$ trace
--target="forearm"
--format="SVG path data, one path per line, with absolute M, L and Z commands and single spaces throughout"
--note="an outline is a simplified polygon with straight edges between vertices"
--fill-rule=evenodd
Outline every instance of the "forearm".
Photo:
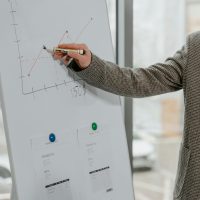
M 166 66 L 170 66 L 174 64 L 171 60 L 165 65 L 159 64 L 152 66 L 148 68 L 138 68 L 134 69 L 130 68 L 122 68 L 112 63 L 103 60 L 94 55 L 92 57 L 92 61 L 88 68 L 84 70 L 77 72 L 76 71 L 77 75 L 87 82 L 87 83 L 104 90 L 115 94 L 123 96 L 136 97 L 144 97 L 156 95 L 174 91 L 178 90 L 182 88 L 181 81 L 181 74 L 179 77 L 179 71 L 176 75 L 177 83 L 175 83 L 165 76 L 165 70 L 167 70 Z M 173 71 L 172 72 L 172 76 L 174 76 Z M 181 65 L 180 70 L 181 72 Z
M 66 66 L 70 59 L 75 59 L 68 67 L 78 74 L 77 75 L 88 83 L 94 86 L 112 93 L 119 95 L 133 97 L 144 97 L 156 95 L 179 90 L 183 88 L 185 70 L 187 67 L 187 61 L 190 38 L 188 38 L 187 43 L 181 50 L 176 52 L 174 56 L 169 58 L 163 63 L 158 63 L 147 68 L 121 68 L 115 64 L 110 62 L 105 61 L 92 54 L 86 44 L 65 44 L 59 45 L 59 48 L 72 49 L 79 50 L 81 49 L 85 51 L 85 55 L 81 55 L 78 53 L 58 54 L 54 54 L 54 59 L 58 59 L 62 61 Z

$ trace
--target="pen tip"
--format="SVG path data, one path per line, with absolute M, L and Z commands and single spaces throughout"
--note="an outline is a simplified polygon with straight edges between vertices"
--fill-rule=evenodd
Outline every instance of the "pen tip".
M 47 49 L 45 45 L 43 45 L 43 49 L 47 50 L 45 49 Z

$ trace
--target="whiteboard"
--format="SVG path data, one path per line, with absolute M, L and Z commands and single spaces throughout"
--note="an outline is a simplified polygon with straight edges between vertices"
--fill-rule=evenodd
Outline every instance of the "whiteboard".
M 95 54 L 107 60 L 114 61 L 107 12 L 106 2 L 101 0 L 2 0 L 0 4 L 1 46 L 0 50 L 1 60 L 1 97 L 4 122 L 12 171 L 18 200 L 65 200 L 119 200 L 123 199 L 133 200 L 132 177 L 130 169 L 126 139 L 119 97 L 89 86 L 72 72 L 53 59 L 41 48 L 44 44 L 50 49 L 59 43 L 68 42 L 86 43 Z

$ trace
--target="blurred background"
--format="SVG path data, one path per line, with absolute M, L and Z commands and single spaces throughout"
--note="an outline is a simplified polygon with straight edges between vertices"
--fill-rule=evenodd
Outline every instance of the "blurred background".
M 149 98 L 139 99 L 134 99 L 133 104 L 133 117 L 132 124 L 133 144 L 132 157 L 134 188 L 136 200 L 172 200 L 172 195 L 178 159 L 179 147 L 182 138 L 184 107 L 182 90 L 178 92 Z M 133 52 L 133 67 L 147 67 L 158 62 L 164 62 L 167 57 L 171 56 L 184 45 L 186 37 L 189 33 L 200 30 L 200 0 L 133 0 L 133 13 L 132 11 L 133 19 Z M 11 182 L 9 162 L 7 154 L 7 150 L 2 117 L 0 112 L 0 199 L 10 199 Z M 116 48 L 118 43 L 117 38 L 118 34 L 117 29 L 118 24 L 117 0 L 107 0 L 108 10 L 114 50 L 115 54 L 117 52 Z

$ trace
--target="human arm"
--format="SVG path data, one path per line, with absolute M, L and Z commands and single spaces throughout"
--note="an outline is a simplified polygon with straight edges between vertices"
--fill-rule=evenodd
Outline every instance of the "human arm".
M 123 96 L 136 97 L 144 97 L 156 95 L 176 91 L 182 89 L 183 81 L 184 70 L 187 64 L 187 48 L 185 45 L 181 50 L 176 52 L 174 56 L 169 58 L 163 63 L 159 63 L 152 65 L 147 68 L 121 68 L 117 65 L 113 63 L 103 60 L 93 54 L 89 54 L 88 47 L 87 50 L 87 54 L 85 57 L 80 55 L 74 54 L 69 54 L 69 56 L 75 59 L 71 67 L 76 73 L 80 77 L 88 83 L 96 87 L 115 94 Z M 85 58 L 89 62 L 83 63 Z M 81 47 L 76 46 L 77 49 Z M 66 45 L 61 47 L 67 47 Z

